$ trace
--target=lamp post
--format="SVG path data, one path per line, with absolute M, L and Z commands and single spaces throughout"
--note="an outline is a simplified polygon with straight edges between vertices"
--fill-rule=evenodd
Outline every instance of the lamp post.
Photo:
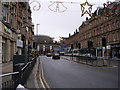
M 38 35 L 38 26 L 41 24 L 37 24 L 36 27 L 36 35 Z
M 37 24 L 36 26 L 36 30 L 37 40 L 37 54 L 39 54 L 39 46 L 38 43 L 39 41 L 38 38 L 39 40 L 38 35 L 39 35 L 38 32 L 38 26 L 41 24 Z

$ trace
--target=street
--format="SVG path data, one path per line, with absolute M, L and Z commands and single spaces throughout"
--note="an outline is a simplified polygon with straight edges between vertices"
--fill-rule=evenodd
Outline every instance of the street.
M 41 63 L 43 67 L 44 76 L 46 80 L 46 81 L 51 88 L 118 88 L 118 68 L 116 67 L 94 67 L 82 64 L 77 63 L 75 62 L 69 61 L 62 59 L 57 59 L 53 60 L 52 57 L 40 56 Z

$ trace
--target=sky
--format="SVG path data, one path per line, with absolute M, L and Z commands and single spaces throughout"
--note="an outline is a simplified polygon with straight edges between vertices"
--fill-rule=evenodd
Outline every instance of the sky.
M 67 9 L 65 12 L 55 12 L 51 11 L 48 7 L 49 6 L 52 4 L 50 1 L 57 1 L 55 0 L 35 0 L 33 1 L 38 1 L 40 3 L 41 7 L 38 11 L 36 11 L 32 8 L 35 6 L 37 6 L 34 8 L 38 9 L 38 3 L 35 2 L 31 3 L 33 0 L 30 0 L 30 4 L 32 12 L 32 21 L 34 25 L 34 31 L 36 36 L 36 34 L 39 35 L 47 35 L 51 37 L 52 37 L 56 38 L 53 40 L 59 40 L 59 37 L 68 37 L 70 32 L 71 36 L 77 28 L 78 30 L 79 26 L 83 23 L 82 22 L 86 20 L 86 17 L 89 17 L 90 19 L 89 15 L 85 14 L 85 15 L 81 17 L 81 13 L 82 13 L 80 4 L 84 3 L 86 0 L 56 0 L 59 1 L 64 2 L 63 5 L 68 8 Z M 87 1 L 94 6 L 92 8 L 92 14 L 97 8 L 98 7 L 103 7 L 103 3 L 107 2 L 108 0 L 88 0 Z M 56 4 L 54 4 L 50 7 L 53 11 L 56 7 Z M 65 8 L 60 4 L 59 8 L 60 8 L 61 10 Z M 38 34 L 37 31 L 37 26 L 38 28 Z M 110 1 L 115 1 L 113 0 L 109 0 Z M 70 3 L 70 2 L 74 2 L 75 3 Z M 40 25 L 37 25 L 38 24 Z

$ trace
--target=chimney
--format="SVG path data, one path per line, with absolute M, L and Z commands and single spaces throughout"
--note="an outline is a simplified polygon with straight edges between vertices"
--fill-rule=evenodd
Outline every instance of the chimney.
M 73 33 L 76 34 L 76 32 Z
M 70 32 L 69 34 L 69 38 L 71 36 Z
M 76 34 L 78 32 L 76 28 Z

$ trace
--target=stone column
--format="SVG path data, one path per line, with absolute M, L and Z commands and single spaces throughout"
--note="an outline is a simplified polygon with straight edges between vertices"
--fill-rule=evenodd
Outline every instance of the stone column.
M 6 42 L 6 52 L 5 50 L 6 56 L 6 61 L 10 61 L 10 40 L 7 39 Z
M 0 36 L 0 63 L 2 63 L 2 36 Z
M 2 63 L 2 22 L 0 21 L 0 63 Z M 0 0 L 0 20 L 3 20 L 2 19 L 2 4 Z
M 14 41 L 13 43 L 13 55 L 17 54 L 16 53 L 16 46 Z
M 1 65 L 2 61 L 2 24 L 0 20 L 0 75 L 1 73 L 2 75 L 2 63 Z M 1 0 L 0 1 L 0 19 L 1 21 L 2 19 L 2 5 Z M 0 77 L 0 85 L 2 85 L 2 77 Z M 0 87 L 0 89 L 1 89 L 1 88 Z

